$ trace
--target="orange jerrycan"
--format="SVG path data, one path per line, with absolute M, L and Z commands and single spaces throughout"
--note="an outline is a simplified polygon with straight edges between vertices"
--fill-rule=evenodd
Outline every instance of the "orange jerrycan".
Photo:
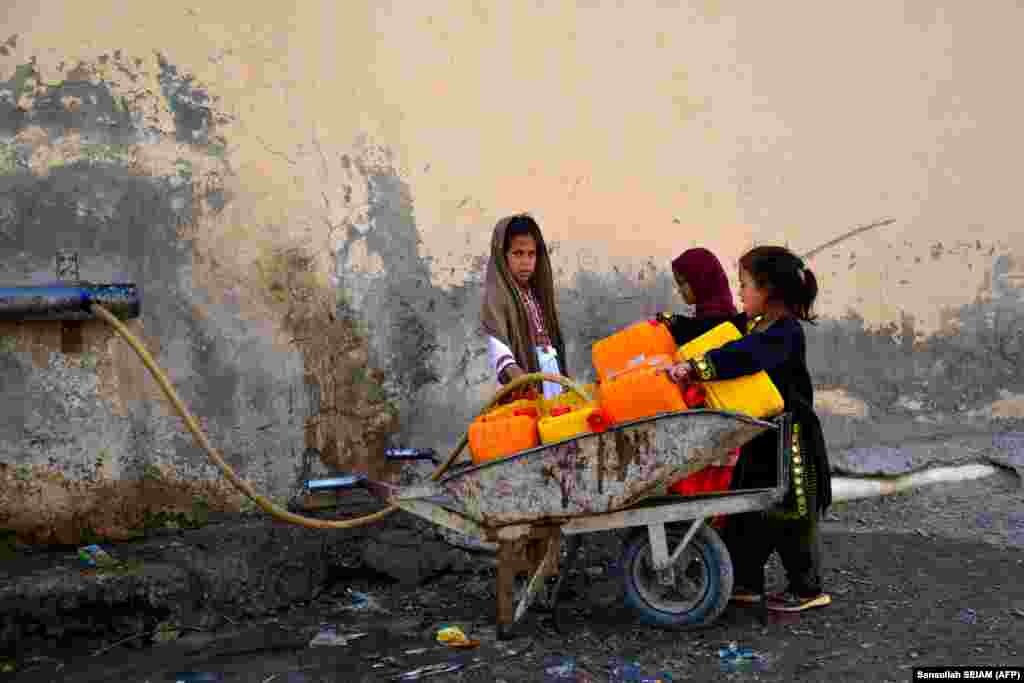
M 615 425 L 663 413 L 687 410 L 681 388 L 662 371 L 671 366 L 672 360 L 670 355 L 656 355 L 633 367 L 611 377 L 608 382 L 602 385 L 600 404 Z
M 633 325 L 593 344 L 592 349 L 592 362 L 597 374 L 599 383 L 604 384 L 613 374 L 625 370 L 632 364 L 640 363 L 653 356 L 665 355 L 672 356 L 677 350 L 674 340 L 667 326 L 656 321 L 644 321 Z

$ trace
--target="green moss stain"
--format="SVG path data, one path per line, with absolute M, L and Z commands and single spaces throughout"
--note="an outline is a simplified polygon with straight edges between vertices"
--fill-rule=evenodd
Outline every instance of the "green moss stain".
M 114 163 L 127 164 L 130 159 L 130 146 L 122 144 L 106 144 L 99 143 L 95 144 L 88 144 L 82 145 L 80 155 L 82 160 L 92 163 Z
M 212 157 L 223 160 L 226 156 L 227 152 L 227 145 L 221 142 L 211 142 L 206 148 L 207 154 Z
M 9 144 L 0 144 L 0 175 L 10 175 L 15 173 L 18 169 L 17 156 L 15 148 Z
M 16 67 L 13 79 L 15 98 L 22 96 L 32 89 L 35 76 L 35 71 L 32 64 L 23 64 Z
M 146 480 L 155 481 L 161 481 L 163 477 L 161 470 L 157 466 L 150 463 L 145 465 L 143 469 L 142 478 Z
M 208 524 L 208 507 L 194 505 L 190 511 L 172 510 L 166 510 L 148 511 L 144 513 L 143 520 L 144 529 L 198 529 Z
M 191 161 L 179 158 L 175 162 L 175 167 L 177 174 L 188 180 L 192 178 L 193 174 L 193 166 Z
M 0 560 L 10 560 L 14 558 L 16 551 L 16 531 L 9 529 L 0 529 Z
M 142 561 L 133 559 L 117 561 L 113 563 L 98 567 L 93 570 L 97 576 L 140 576 L 144 570 L 144 565 Z
M 388 397 L 384 389 L 377 383 L 368 384 L 367 395 L 370 400 L 374 402 L 386 402 Z

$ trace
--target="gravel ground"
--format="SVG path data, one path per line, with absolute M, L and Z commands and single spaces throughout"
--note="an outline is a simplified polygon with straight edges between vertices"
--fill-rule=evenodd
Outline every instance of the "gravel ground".
M 581 680 L 609 681 L 608 664 L 612 656 L 638 662 L 647 677 L 668 671 L 674 680 L 847 681 L 909 681 L 911 667 L 929 665 L 1024 665 L 1024 496 L 1018 478 L 1009 474 L 975 482 L 936 486 L 914 493 L 835 505 L 825 523 L 826 580 L 834 605 L 782 622 L 759 609 L 729 608 L 714 625 L 699 631 L 672 632 L 637 625 L 622 604 L 621 581 L 614 576 L 620 541 L 613 533 L 589 536 L 583 570 L 573 583 L 577 596 L 565 604 L 566 635 L 557 635 L 543 614 L 530 614 L 518 638 L 497 643 L 493 627 L 493 571 L 485 560 L 470 563 L 468 572 L 443 576 L 414 590 L 370 578 L 353 578 L 313 604 L 284 611 L 269 620 L 242 622 L 217 631 L 187 634 L 175 642 L 142 653 L 117 648 L 99 657 L 63 655 L 20 674 L 18 681 L 165 681 L 181 670 L 220 672 L 226 681 L 393 681 L 396 674 L 437 662 L 464 662 L 463 670 L 429 676 L 430 681 L 545 681 L 544 669 L 573 657 Z M 432 640 L 438 627 L 455 623 L 482 643 L 478 649 L 461 651 L 440 646 Z M 344 646 L 311 648 L 307 645 L 322 623 L 334 623 L 340 632 L 368 633 Z M 733 668 L 722 663 L 717 651 L 731 642 L 754 649 L 762 658 Z M 351 610 L 348 588 L 373 596 L 371 609 Z M 769 585 L 780 586 L 782 578 L 776 561 L 769 565 Z

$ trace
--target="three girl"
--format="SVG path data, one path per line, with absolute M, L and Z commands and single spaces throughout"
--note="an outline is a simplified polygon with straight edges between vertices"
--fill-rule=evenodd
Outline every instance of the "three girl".
M 668 374 L 678 383 L 727 379 L 766 371 L 784 398 L 785 410 L 793 416 L 789 455 L 791 488 L 780 509 L 731 516 L 723 536 L 733 560 L 736 582 L 732 600 L 742 603 L 766 602 L 771 611 L 799 611 L 832 603 L 822 587 L 820 518 L 831 502 L 830 469 L 820 422 L 813 409 L 813 387 L 806 362 L 806 339 L 800 322 L 813 322 L 812 308 L 818 292 L 816 276 L 797 256 L 783 247 L 765 246 L 751 250 L 740 259 L 742 314 L 735 310 L 725 274 L 717 258 L 705 249 L 689 249 L 673 262 L 673 272 L 684 300 L 697 306 L 697 316 L 662 316 L 680 346 L 726 321 L 733 321 L 747 335 L 699 358 L 672 366 Z M 482 314 L 483 328 L 488 337 L 491 365 L 502 385 L 524 373 L 540 371 L 567 375 L 564 343 L 555 306 L 553 278 L 546 246 L 536 221 L 526 214 L 504 218 L 494 227 Z M 771 488 L 777 483 L 777 435 L 768 431 L 743 446 L 730 488 Z M 772 552 L 778 550 L 788 577 L 787 591 L 765 596 L 764 566 Z M 544 382 L 545 398 L 561 392 L 560 385 Z
M 785 410 L 793 415 L 790 458 L 791 487 L 781 509 L 730 516 L 724 539 L 732 556 L 736 580 L 732 600 L 743 603 L 759 603 L 766 600 L 771 611 L 798 611 L 831 604 L 831 597 L 822 590 L 820 518 L 831 502 L 830 470 L 821 425 L 813 409 L 813 388 L 806 362 L 806 340 L 800 321 L 813 322 L 811 311 L 818 289 L 816 277 L 799 258 L 783 247 L 764 246 L 751 250 L 740 259 L 741 299 L 748 319 L 745 337 L 688 362 L 676 364 L 668 372 L 679 383 L 733 378 L 766 371 L 784 398 Z M 777 435 L 768 431 L 743 446 L 732 481 L 732 489 L 773 487 L 777 480 Z M 765 596 L 764 566 L 773 551 L 778 551 L 788 577 L 788 589 L 782 593 Z

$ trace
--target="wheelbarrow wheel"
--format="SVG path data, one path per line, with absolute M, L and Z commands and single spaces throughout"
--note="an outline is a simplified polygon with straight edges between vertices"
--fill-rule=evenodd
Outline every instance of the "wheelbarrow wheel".
M 623 558 L 624 596 L 626 604 L 637 613 L 641 622 L 657 626 L 676 628 L 695 628 L 709 625 L 724 611 L 732 594 L 733 584 L 732 562 L 727 548 L 717 532 L 706 525 L 702 525 L 683 551 L 674 566 L 675 580 L 672 585 L 662 585 L 653 566 L 651 548 L 646 531 L 634 535 L 627 544 Z M 670 553 L 685 535 L 685 530 L 669 528 L 666 533 Z

